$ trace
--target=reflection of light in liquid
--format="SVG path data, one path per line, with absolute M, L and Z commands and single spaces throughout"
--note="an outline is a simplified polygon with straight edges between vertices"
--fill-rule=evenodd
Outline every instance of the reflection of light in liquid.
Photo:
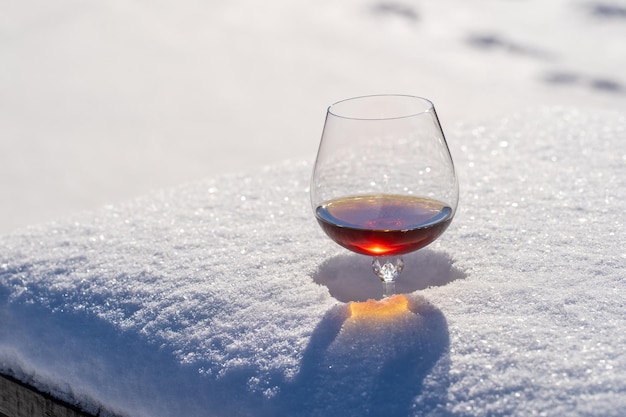
M 368 253 L 375 254 L 382 254 L 386 253 L 390 251 L 390 248 L 383 246 L 375 245 L 371 245 L 373 246 L 363 246 L 362 248 L 368 252 Z
M 350 305 L 351 319 L 392 319 L 408 312 L 410 312 L 408 299 L 404 295 L 401 294 L 378 301 L 374 300 L 369 300 L 365 302 L 351 302 Z

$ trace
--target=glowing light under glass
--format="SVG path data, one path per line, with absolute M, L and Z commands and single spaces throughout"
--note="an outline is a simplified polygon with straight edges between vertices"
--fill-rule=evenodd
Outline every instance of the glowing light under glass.
M 355 319 L 390 319 L 411 311 L 409 309 L 409 302 L 405 295 L 401 294 L 378 301 L 374 300 L 370 300 L 363 302 L 350 302 L 350 318 Z

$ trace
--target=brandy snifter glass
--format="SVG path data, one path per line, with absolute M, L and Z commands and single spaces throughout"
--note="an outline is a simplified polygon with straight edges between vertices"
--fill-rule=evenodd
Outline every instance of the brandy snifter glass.
M 353 252 L 373 257 L 372 262 L 373 271 L 382 280 L 384 296 L 395 294 L 395 281 L 404 266 L 401 255 L 421 249 L 436 240 L 449 226 L 455 214 L 458 202 L 459 188 L 451 155 L 433 104 L 427 99 L 405 95 L 373 95 L 339 101 L 328 108 L 311 182 L 311 202 L 317 221 L 325 233 L 338 244 Z

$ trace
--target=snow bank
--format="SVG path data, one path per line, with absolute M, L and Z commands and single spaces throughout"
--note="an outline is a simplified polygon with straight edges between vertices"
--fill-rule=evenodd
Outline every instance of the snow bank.
M 290 162 L 251 172 L 187 184 L 59 222 L 28 228 L 0 238 L 0 370 L 93 412 L 126 416 L 421 415 L 561 415 L 620 416 L 626 414 L 626 343 L 625 218 L 622 203 L 626 198 L 626 116 L 618 113 L 558 108 L 545 108 L 479 124 L 445 127 L 458 170 L 462 193 L 456 219 L 443 237 L 426 249 L 408 257 L 399 288 L 409 294 L 381 303 L 349 303 L 382 296 L 366 258 L 348 253 L 328 240 L 316 226 L 307 198 L 311 163 Z

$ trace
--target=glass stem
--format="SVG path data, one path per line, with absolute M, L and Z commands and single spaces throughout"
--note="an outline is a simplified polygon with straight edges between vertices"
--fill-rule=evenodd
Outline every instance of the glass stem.
M 400 273 L 402 272 L 404 265 L 403 260 L 401 256 L 393 256 L 389 257 L 381 256 L 379 257 L 374 257 L 372 261 L 372 267 L 374 272 L 381 280 L 383 284 L 383 294 L 385 298 L 395 294 L 395 281 Z
M 396 285 L 395 281 L 390 281 L 388 282 L 384 281 L 382 282 L 383 292 L 383 298 L 387 298 L 396 295 L 396 291 L 395 286 Z

